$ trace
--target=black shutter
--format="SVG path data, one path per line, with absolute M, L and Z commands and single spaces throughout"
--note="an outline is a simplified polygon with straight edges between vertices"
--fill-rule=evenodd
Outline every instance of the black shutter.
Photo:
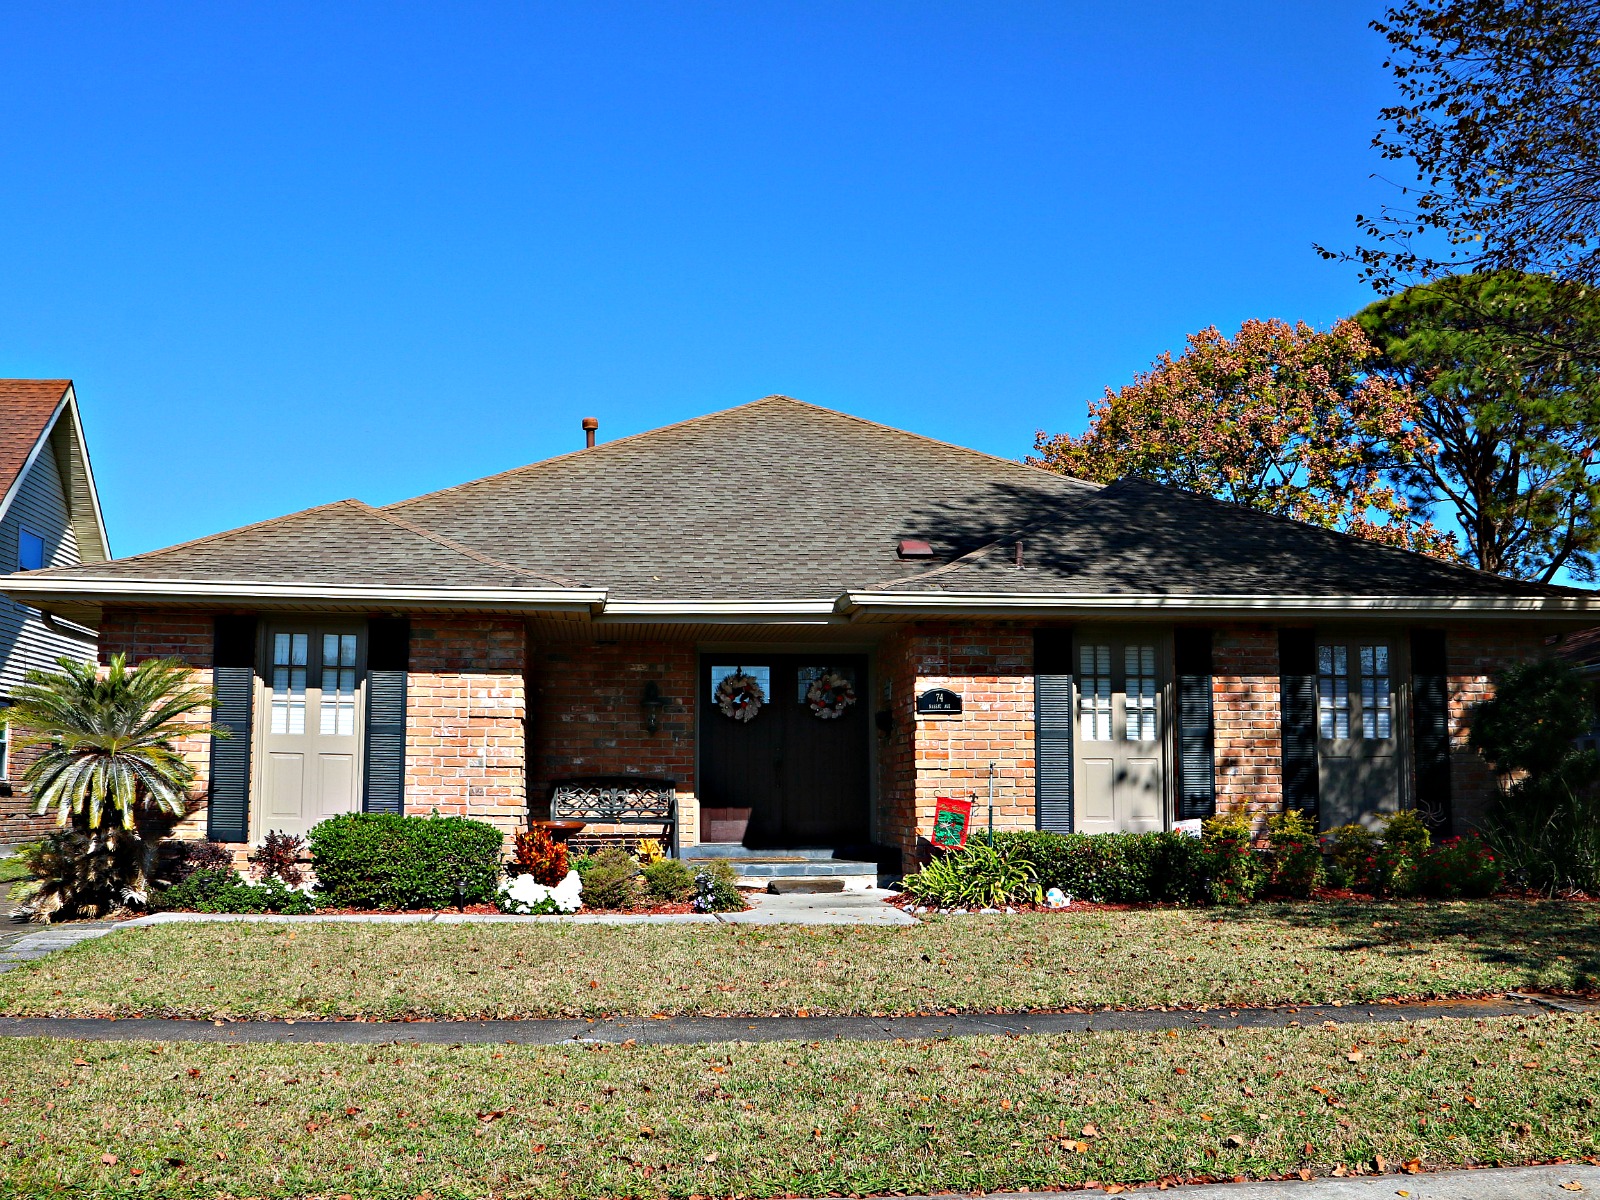
M 1179 782 L 1177 807 L 1179 820 L 1205 819 L 1214 815 L 1216 798 L 1212 685 L 1212 635 L 1210 629 L 1179 628 L 1175 632 L 1175 664 L 1177 679 Z
M 1436 834 L 1448 834 L 1453 825 L 1448 714 L 1448 675 L 1444 632 L 1440 630 L 1413 629 L 1410 638 L 1413 732 L 1416 786 L 1416 809 Z
M 1282 761 L 1284 803 L 1286 809 L 1298 809 L 1315 819 L 1319 809 L 1316 642 L 1314 630 L 1282 629 L 1279 634 Z
M 252 705 L 255 674 L 256 618 L 248 616 L 218 616 L 214 622 L 213 689 L 215 700 L 213 723 L 229 732 L 229 738 L 211 738 L 209 799 L 207 813 L 207 835 L 212 841 L 241 842 L 248 840 Z
M 1073 829 L 1073 677 L 1071 663 L 1071 635 L 1069 631 L 1052 630 L 1035 633 L 1035 685 L 1036 703 L 1035 738 L 1036 824 L 1038 829 L 1058 833 L 1071 833 Z
M 363 812 L 403 813 L 405 753 L 407 672 L 409 664 L 409 623 L 406 619 L 374 619 L 368 622 L 366 749 L 363 791 Z

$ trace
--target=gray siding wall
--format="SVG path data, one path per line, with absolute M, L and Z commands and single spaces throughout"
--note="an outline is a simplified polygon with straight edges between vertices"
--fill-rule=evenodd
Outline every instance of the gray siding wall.
M 55 433 L 24 476 L 21 487 L 0 525 L 0 574 L 17 570 L 19 529 L 25 527 L 45 540 L 47 566 L 77 565 L 80 555 L 57 451 L 67 445 L 59 425 Z M 88 659 L 95 657 L 94 640 L 65 635 L 47 626 L 40 614 L 0 596 L 0 699 L 7 697 L 28 669 L 52 669 L 60 656 Z

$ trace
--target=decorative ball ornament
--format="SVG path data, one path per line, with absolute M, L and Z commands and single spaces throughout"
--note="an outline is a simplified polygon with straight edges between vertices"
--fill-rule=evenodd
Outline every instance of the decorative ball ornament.
M 842 715 L 844 709 L 856 703 L 857 698 L 850 679 L 841 673 L 830 672 L 822 675 L 813 682 L 807 692 L 807 701 L 812 712 L 820 719 L 835 719 Z
M 755 676 L 739 672 L 723 677 L 715 691 L 718 708 L 726 716 L 736 721 L 747 722 L 755 717 L 766 702 L 765 694 Z

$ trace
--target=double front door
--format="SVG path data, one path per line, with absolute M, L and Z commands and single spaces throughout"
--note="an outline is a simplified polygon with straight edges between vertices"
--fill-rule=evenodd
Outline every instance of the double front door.
M 1165 827 L 1167 714 L 1166 685 L 1168 651 L 1166 638 L 1152 630 L 1087 627 L 1074 636 L 1073 655 L 1076 697 L 1074 794 L 1075 828 L 1083 833 L 1159 831 Z
M 737 655 L 707 654 L 700 657 L 700 841 L 739 842 L 751 847 L 836 848 L 860 845 L 869 841 L 869 728 L 866 657 L 858 655 L 770 655 L 741 658 Z M 763 697 L 758 711 L 746 720 L 726 715 L 718 701 L 718 685 L 734 674 L 752 681 Z M 855 699 L 830 715 L 820 715 L 813 703 L 813 684 L 846 681 Z
M 281 624 L 267 628 L 265 674 L 263 795 L 258 836 L 274 830 L 302 835 L 326 817 L 359 809 L 363 682 L 365 671 L 365 639 L 360 628 L 331 624 Z

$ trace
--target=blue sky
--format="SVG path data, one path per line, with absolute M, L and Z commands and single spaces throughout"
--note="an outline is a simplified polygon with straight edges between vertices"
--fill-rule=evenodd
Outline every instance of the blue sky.
M 379 504 L 575 448 L 586 414 L 608 439 L 778 392 L 1013 458 L 1028 452 L 1035 428 L 1080 430 L 1087 402 L 1199 328 L 1272 315 L 1324 325 L 1371 299 L 1349 267 L 1320 261 L 1310 243 L 1353 241 L 1353 217 L 1381 197 L 1368 144 L 1389 85 L 1366 3 L 804 3 L 338 4 L 0 4 L 0 375 L 75 378 L 115 551 L 125 555 L 351 495 Z

